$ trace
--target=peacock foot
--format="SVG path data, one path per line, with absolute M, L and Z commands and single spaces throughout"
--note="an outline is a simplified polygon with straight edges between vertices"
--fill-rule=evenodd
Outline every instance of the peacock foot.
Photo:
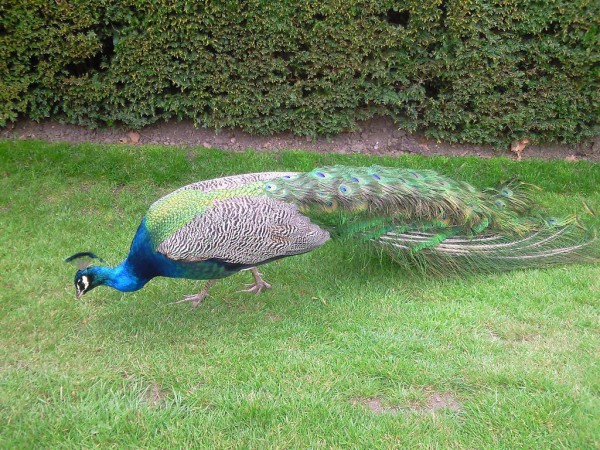
M 245 285 L 249 287 L 239 292 L 245 292 L 258 294 L 262 292 L 263 290 L 272 288 L 271 284 L 268 283 L 262 279 L 262 276 L 255 267 L 250 269 L 254 277 L 255 282 L 251 284 Z
M 183 299 L 169 304 L 178 304 L 186 302 L 192 302 L 192 307 L 195 307 L 194 308 L 198 307 L 203 300 L 208 296 L 208 293 L 200 293 L 198 294 L 185 296 Z
M 197 308 L 201 303 L 208 295 L 208 292 L 211 286 L 219 280 L 209 280 L 201 290 L 198 294 L 185 296 L 183 299 L 170 304 L 178 304 L 186 302 L 191 302 L 193 308 Z
M 241 292 L 245 292 L 258 294 L 262 292 L 265 289 L 271 289 L 272 287 L 271 285 L 263 280 L 262 279 L 260 283 L 247 284 L 248 288 L 241 291 Z

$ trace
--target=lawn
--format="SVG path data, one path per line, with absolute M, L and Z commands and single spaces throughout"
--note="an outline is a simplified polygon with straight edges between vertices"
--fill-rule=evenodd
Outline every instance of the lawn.
M 73 285 L 74 268 L 62 261 L 77 251 L 94 251 L 112 265 L 120 262 L 149 203 L 183 184 L 223 175 L 264 170 L 305 170 L 332 163 L 433 168 L 484 188 L 515 175 L 544 189 L 536 197 L 546 207 L 564 214 L 583 211 L 581 197 L 600 211 L 600 165 L 582 162 L 509 161 L 502 159 L 347 156 L 297 152 L 259 152 L 231 153 L 217 150 L 166 147 L 49 144 L 35 141 L 0 141 L 0 368 L 0 448 L 149 448 L 597 448 L 600 444 L 600 266 L 579 266 L 460 277 L 424 276 L 401 269 L 388 262 L 332 241 L 315 252 L 265 265 L 261 271 L 274 288 L 257 296 L 237 292 L 251 277 L 243 272 L 216 285 L 200 308 L 168 304 L 198 290 L 198 282 L 157 278 L 139 292 L 124 294 L 101 286 L 77 301 Z

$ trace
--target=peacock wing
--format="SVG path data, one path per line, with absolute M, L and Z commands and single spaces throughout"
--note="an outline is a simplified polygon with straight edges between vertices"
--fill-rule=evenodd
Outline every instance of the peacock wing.
M 274 259 L 308 252 L 321 245 L 329 239 L 329 233 L 313 223 L 306 217 L 300 213 L 295 205 L 265 197 L 238 196 L 231 198 L 217 200 L 163 241 L 157 247 L 157 251 L 172 259 L 190 262 L 215 258 L 228 262 L 254 265 Z
M 231 176 L 202 181 L 190 184 L 176 190 L 164 196 L 153 203 L 148 210 L 144 220 L 144 224 L 150 239 L 152 247 L 155 251 L 158 245 L 170 237 L 178 230 L 186 225 L 195 218 L 202 215 L 216 201 L 239 196 L 261 195 L 262 191 L 257 183 L 263 180 L 283 175 L 293 176 L 295 173 L 281 172 L 263 172 Z
M 185 190 L 198 190 L 204 192 L 211 192 L 217 190 L 230 190 L 242 187 L 259 181 L 275 179 L 285 176 L 289 178 L 293 176 L 300 175 L 296 172 L 259 172 L 257 173 L 251 173 L 235 175 L 212 179 L 199 181 L 182 187 L 172 192 L 170 195 L 177 194 Z

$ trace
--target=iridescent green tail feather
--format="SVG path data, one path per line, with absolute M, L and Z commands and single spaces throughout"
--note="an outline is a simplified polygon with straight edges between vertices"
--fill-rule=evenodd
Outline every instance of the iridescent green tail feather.
M 399 260 L 411 260 L 439 271 L 458 270 L 504 270 L 578 262 L 597 262 L 600 257 L 596 227 L 587 230 L 578 225 L 574 218 L 546 218 L 536 209 L 530 195 L 535 186 L 513 181 L 494 189 L 480 191 L 466 183 L 454 180 L 430 170 L 418 170 L 381 167 L 360 167 L 330 166 L 266 181 L 264 187 L 268 196 L 298 205 L 303 213 L 338 237 L 352 237 L 375 244 Z
M 416 232 L 400 233 L 392 231 L 380 237 L 376 242 L 380 246 L 395 259 L 414 258 L 425 261 L 433 270 L 480 271 L 498 271 L 538 267 L 546 267 L 559 264 L 599 262 L 600 252 L 597 237 L 582 232 L 573 224 L 552 229 L 548 228 L 530 232 L 524 235 L 486 234 L 471 237 L 456 235 L 449 237 Z M 434 241 L 440 241 L 436 246 L 427 245 L 424 249 L 422 243 L 428 243 Z

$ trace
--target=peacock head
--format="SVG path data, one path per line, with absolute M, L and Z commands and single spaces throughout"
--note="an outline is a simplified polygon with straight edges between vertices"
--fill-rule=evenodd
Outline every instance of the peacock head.
M 86 293 L 98 286 L 105 284 L 106 277 L 102 276 L 104 267 L 91 265 L 94 260 L 98 260 L 104 264 L 104 260 L 92 253 L 86 252 L 80 252 L 66 259 L 65 262 L 74 264 L 79 269 L 75 275 L 74 281 L 76 292 L 76 298 L 79 299 Z
M 86 293 L 98 286 L 104 284 L 103 280 L 96 272 L 98 268 L 94 266 L 78 271 L 75 276 L 74 282 L 76 290 L 76 298 L 79 299 Z

